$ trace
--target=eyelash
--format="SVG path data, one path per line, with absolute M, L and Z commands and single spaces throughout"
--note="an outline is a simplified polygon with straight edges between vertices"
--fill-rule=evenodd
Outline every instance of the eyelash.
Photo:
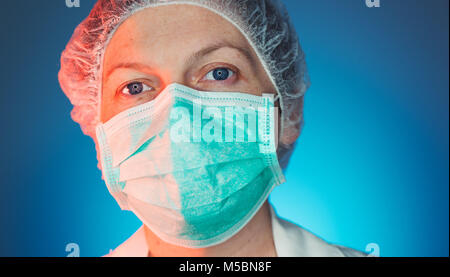
M 145 82 L 137 80 L 138 81 L 133 81 L 125 84 L 125 85 L 121 87 L 120 91 L 122 94 L 134 96 L 134 95 L 138 95 L 144 92 L 150 91 L 154 90 L 154 88 L 146 84 Z M 142 84 L 142 92 L 135 94 L 130 93 L 129 90 L 128 86 L 132 84 Z M 147 88 L 149 89 L 146 89 Z M 126 91 L 128 92 L 125 92 Z
M 121 86 L 119 90 L 120 93 L 123 94 L 131 96 L 136 96 L 142 94 L 142 93 L 154 90 L 154 88 L 148 85 L 143 81 L 139 80 L 135 80 L 127 83 Z M 205 81 L 222 82 L 220 83 L 226 82 L 232 77 L 237 75 L 239 71 L 230 68 L 226 66 L 217 66 L 208 71 L 200 81 L 205 79 L 207 76 L 213 72 L 218 69 L 225 69 L 231 72 L 230 76 L 225 80 L 207 80 Z M 147 87 L 151 89 L 144 90 L 140 93 L 134 94 L 129 93 L 129 89 L 128 86 L 134 83 L 142 83 L 142 84 L 144 88 Z M 125 92 L 125 90 L 128 90 L 128 92 Z
M 211 75 L 210 77 L 214 78 L 213 73 L 216 70 L 221 69 L 225 69 L 232 73 L 228 76 L 227 75 L 227 79 L 223 80 L 205 80 L 207 81 L 211 81 L 224 82 L 228 81 L 231 77 L 235 76 L 237 73 L 236 71 L 228 67 L 224 66 L 219 66 L 221 67 L 216 67 L 208 71 L 207 74 L 200 80 L 204 80 L 210 75 Z

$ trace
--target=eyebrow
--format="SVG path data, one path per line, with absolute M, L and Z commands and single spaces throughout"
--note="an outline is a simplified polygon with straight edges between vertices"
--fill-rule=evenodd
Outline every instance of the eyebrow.
M 186 64 L 189 66 L 193 64 L 197 60 L 210 54 L 222 48 L 230 48 L 239 51 L 252 66 L 254 68 L 256 65 L 255 61 L 251 53 L 248 49 L 242 47 L 236 46 L 228 42 L 224 41 L 220 41 L 212 44 L 194 53 L 186 60 Z M 145 64 L 132 62 L 122 62 L 112 67 L 107 71 L 105 80 L 108 80 L 109 76 L 116 70 L 120 68 L 128 68 L 135 69 L 141 71 L 153 71 L 154 68 Z
M 234 45 L 228 42 L 224 41 L 220 41 L 212 44 L 198 51 L 190 56 L 187 60 L 186 64 L 189 65 L 193 64 L 196 60 L 214 52 L 222 48 L 229 48 L 234 49 L 240 52 L 246 58 L 249 63 L 253 66 L 255 65 L 255 62 L 253 57 L 248 49 Z

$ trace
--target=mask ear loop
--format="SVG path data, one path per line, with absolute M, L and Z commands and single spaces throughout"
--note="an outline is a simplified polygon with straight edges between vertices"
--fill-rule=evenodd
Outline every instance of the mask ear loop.
M 277 94 L 274 98 L 273 100 L 275 105 L 275 101 L 276 103 L 280 98 L 279 94 Z
M 276 120 L 275 125 L 276 131 L 275 142 L 275 146 L 277 150 L 278 148 L 279 141 L 280 139 L 280 127 L 278 121 L 280 120 L 281 116 L 281 111 L 279 114 L 277 110 L 280 108 L 279 102 L 280 96 L 278 93 L 277 93 L 275 97 L 273 99 L 274 107 L 276 107 L 277 114 L 275 116 Z M 276 104 L 276 103 L 278 102 L 278 108 Z

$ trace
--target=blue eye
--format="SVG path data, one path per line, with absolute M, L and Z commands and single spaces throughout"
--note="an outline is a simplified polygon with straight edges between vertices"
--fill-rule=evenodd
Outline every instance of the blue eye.
M 233 76 L 234 72 L 231 70 L 227 68 L 217 68 L 209 72 L 208 73 L 205 78 L 207 79 L 205 80 L 211 80 L 222 81 L 226 80 L 230 77 Z
M 133 82 L 128 84 L 122 89 L 122 93 L 124 94 L 131 95 L 136 95 L 142 93 L 142 92 L 152 90 L 152 88 L 142 82 Z

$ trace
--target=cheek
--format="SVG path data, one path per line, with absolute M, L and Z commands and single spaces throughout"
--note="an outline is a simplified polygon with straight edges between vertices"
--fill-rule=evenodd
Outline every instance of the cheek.
M 109 113 L 108 107 L 109 105 L 107 104 L 105 99 L 100 100 L 102 101 L 100 111 L 100 120 L 103 124 L 104 123 L 109 120 L 107 119 L 110 118 Z
M 101 98 L 101 109 L 100 114 L 101 114 L 100 118 L 103 123 L 107 122 L 109 120 L 120 111 L 122 105 L 116 101 L 115 96 L 113 92 L 110 92 L 114 90 L 112 90 L 107 87 L 104 87 L 104 94 Z
M 262 96 L 263 93 L 269 93 L 276 94 L 276 90 L 273 85 L 269 78 L 264 74 L 263 73 L 259 73 L 253 78 L 248 79 L 249 94 L 250 93 L 258 96 Z
M 120 101 L 120 99 L 113 98 L 111 99 L 106 99 L 102 102 L 101 109 L 101 120 L 104 124 L 106 122 L 121 112 L 126 110 L 132 107 L 138 105 L 136 104 L 124 101 Z
M 253 79 L 249 79 L 245 82 L 241 82 L 237 89 L 237 90 L 241 92 L 250 94 L 258 96 L 262 96 L 263 93 L 267 92 L 264 87 L 259 80 L 255 78 Z
M 115 89 L 112 88 L 107 86 L 103 86 L 103 93 L 104 93 L 101 98 L 101 105 L 100 118 L 103 123 L 107 122 L 109 120 L 117 114 L 121 112 L 122 111 L 127 109 L 129 105 L 129 103 L 120 100 L 120 97 L 116 97 Z

